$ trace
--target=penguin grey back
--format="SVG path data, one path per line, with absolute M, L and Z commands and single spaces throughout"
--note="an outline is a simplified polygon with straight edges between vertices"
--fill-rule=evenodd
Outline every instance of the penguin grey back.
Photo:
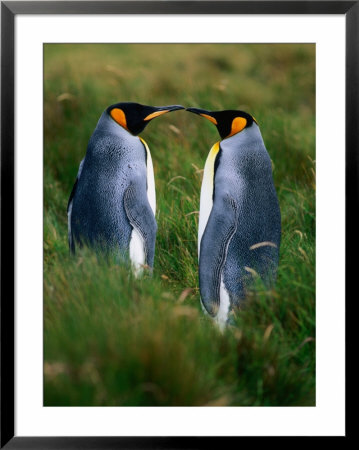
M 116 244 L 123 253 L 127 252 L 132 228 L 124 208 L 124 194 L 131 184 L 135 184 L 138 188 L 139 193 L 145 198 L 147 185 L 146 160 L 146 150 L 139 138 L 134 136 L 118 125 L 104 111 L 89 142 L 80 177 L 77 183 L 76 195 L 74 195 L 72 207 L 71 227 L 75 241 L 92 245 L 98 245 L 112 249 Z
M 221 142 L 218 165 L 215 175 L 214 203 L 216 203 L 216 191 L 225 192 L 236 201 L 238 220 L 236 231 L 228 245 L 225 265 L 223 269 L 223 277 L 224 283 L 234 302 L 238 303 L 245 295 L 245 289 L 252 281 L 254 275 L 258 274 L 267 285 L 271 286 L 275 280 L 279 257 L 279 252 L 281 233 L 281 221 L 279 205 L 273 181 L 271 160 L 266 149 L 258 126 L 255 123 L 250 127 Z
M 152 161 L 148 145 L 136 135 L 141 132 L 151 120 L 169 112 L 185 108 L 180 105 L 175 105 L 155 107 L 131 102 L 123 102 L 109 106 L 102 114 L 88 144 L 86 155 L 80 166 L 76 181 L 70 196 L 68 207 L 69 239 L 70 249 L 75 252 L 75 243 L 80 245 L 85 244 L 105 251 L 114 249 L 123 258 L 130 257 L 135 266 L 153 266 L 157 226 L 155 218 L 155 191 Z
M 244 299 L 256 276 L 260 276 L 267 286 L 271 286 L 275 280 L 278 263 L 281 232 L 281 222 L 279 205 L 273 181 L 271 160 L 266 149 L 256 120 L 246 112 L 233 110 L 211 111 L 188 107 L 189 111 L 209 119 L 217 128 L 223 140 L 213 146 L 206 163 L 202 185 L 199 227 L 199 279 L 201 298 L 204 308 L 222 326 L 227 320 L 230 309 Z

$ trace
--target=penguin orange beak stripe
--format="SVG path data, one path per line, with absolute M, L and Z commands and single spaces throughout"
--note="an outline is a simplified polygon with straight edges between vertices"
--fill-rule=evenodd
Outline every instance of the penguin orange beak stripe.
M 143 119 L 145 121 L 147 121 L 159 116 L 166 113 L 170 111 L 168 108 L 167 110 L 157 111 L 150 114 Z
M 203 113 L 199 114 L 212 122 L 212 123 L 216 125 L 218 124 L 216 119 L 213 117 L 209 115 Z
M 211 115 L 210 116 L 210 111 L 202 110 L 204 109 L 192 108 L 187 108 L 187 111 L 197 114 L 207 119 L 213 123 L 213 124 L 218 125 L 218 123 L 216 119 Z

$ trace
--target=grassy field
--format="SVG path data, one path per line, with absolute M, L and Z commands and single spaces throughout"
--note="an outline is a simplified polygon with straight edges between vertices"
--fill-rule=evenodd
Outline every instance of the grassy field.
M 45 45 L 44 128 L 44 405 L 151 406 L 290 406 L 315 404 L 315 47 L 311 45 L 132 45 L 52 45 Z M 200 310 L 197 267 L 197 234 L 199 198 L 203 166 L 210 148 L 219 138 L 216 128 L 207 121 L 184 111 L 169 114 L 151 122 L 142 134 L 151 150 L 156 180 L 158 233 L 153 277 L 136 280 L 122 267 L 98 260 L 88 249 L 73 258 L 68 253 L 66 205 L 87 143 L 103 110 L 109 105 L 121 101 L 133 101 L 151 105 L 179 104 L 215 110 L 226 109 L 242 109 L 254 115 L 258 121 L 274 167 L 274 178 L 282 213 L 282 239 L 279 272 L 275 291 L 267 292 L 259 289 L 235 318 L 236 325 L 221 333 Z

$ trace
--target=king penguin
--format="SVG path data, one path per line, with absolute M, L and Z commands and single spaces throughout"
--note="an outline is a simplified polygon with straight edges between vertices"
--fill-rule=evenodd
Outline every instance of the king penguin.
M 130 102 L 122 102 L 110 106 L 103 112 L 89 141 L 85 157 L 80 164 L 76 180 L 69 198 L 67 211 L 68 215 L 68 237 L 70 250 L 75 254 L 75 246 L 85 244 L 98 250 L 116 252 L 122 261 L 130 261 L 136 276 L 140 275 L 144 265 L 153 268 L 157 227 L 155 218 L 156 202 L 154 174 L 150 151 L 146 142 L 138 136 L 152 119 L 171 111 L 185 109 L 179 105 L 156 107 Z
M 238 307 L 242 303 L 255 279 L 260 277 L 266 286 L 271 287 L 275 280 L 278 263 L 281 234 L 281 221 L 280 210 L 272 175 L 272 164 L 256 120 L 246 112 L 233 110 L 217 111 L 210 111 L 194 108 L 186 109 L 211 121 L 217 128 L 222 140 L 214 144 L 205 163 L 200 199 L 200 209 L 198 233 L 199 282 L 202 307 L 218 324 L 223 329 L 234 306 Z

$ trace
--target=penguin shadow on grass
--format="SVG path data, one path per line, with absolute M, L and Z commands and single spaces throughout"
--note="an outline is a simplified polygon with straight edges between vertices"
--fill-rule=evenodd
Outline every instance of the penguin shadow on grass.
M 271 160 L 265 147 L 258 123 L 254 117 L 243 111 L 235 110 L 213 111 L 187 107 L 187 111 L 205 118 L 217 127 L 221 139 L 212 146 L 205 163 L 201 189 L 198 231 L 198 263 L 200 300 L 202 308 L 218 325 L 222 331 L 226 325 L 235 325 L 236 312 L 257 292 L 264 289 L 270 290 L 274 287 L 279 259 L 279 251 L 281 235 L 281 221 L 279 205 L 273 181 Z M 68 238 L 71 252 L 75 253 L 76 247 L 85 244 L 105 256 L 105 260 L 127 265 L 137 278 L 147 272 L 152 273 L 157 232 L 155 183 L 151 155 L 148 144 L 139 135 L 151 120 L 167 113 L 185 108 L 180 105 L 155 107 L 129 102 L 123 102 L 109 106 L 102 114 L 90 139 L 85 157 L 80 164 L 76 180 L 68 202 Z

